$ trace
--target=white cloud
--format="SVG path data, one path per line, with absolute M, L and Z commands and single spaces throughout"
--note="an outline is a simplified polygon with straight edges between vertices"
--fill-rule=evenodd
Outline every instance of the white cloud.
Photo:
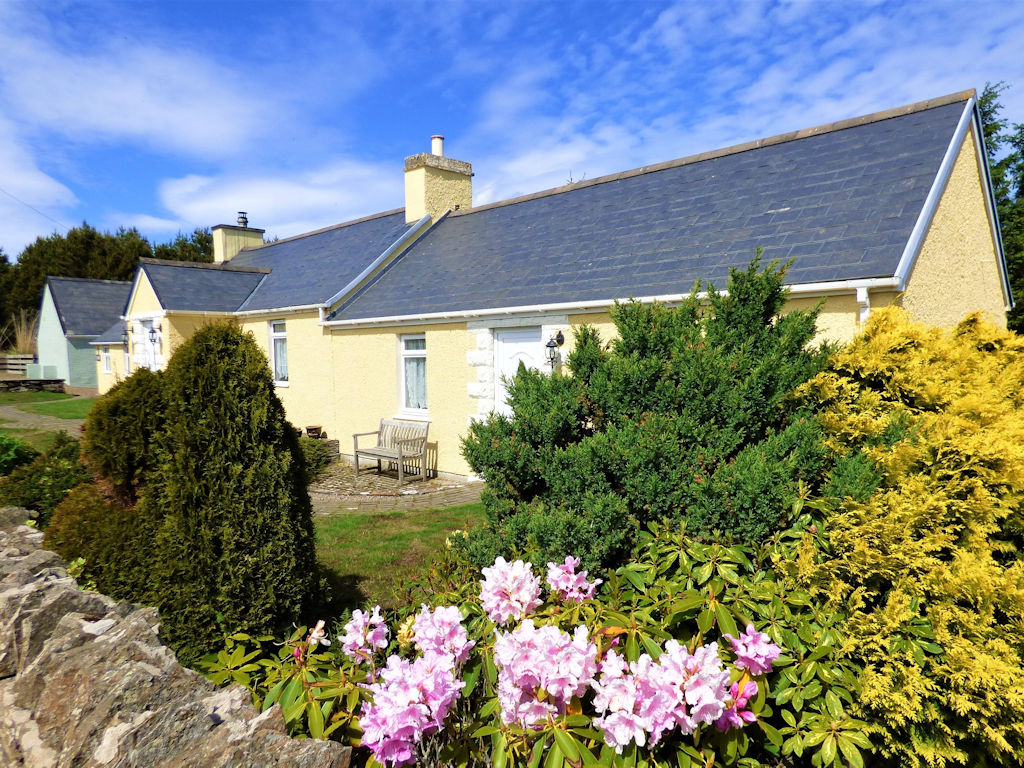
M 18 135 L 12 123 L 0 116 L 0 169 L 4 170 L 0 178 L 0 246 L 12 259 L 42 232 L 61 231 L 70 210 L 78 201 L 70 189 L 40 169 L 34 159 L 32 151 Z
M 26 36 L 16 27 L 0 30 L 0 48 L 6 52 L 0 59 L 0 91 L 9 114 L 16 114 L 20 121 L 80 141 L 132 140 L 152 148 L 206 155 L 235 154 L 261 132 L 271 110 L 279 118 L 284 105 L 272 102 L 264 91 L 202 53 L 177 43 L 173 48 L 155 40 L 125 41 L 112 37 L 88 52 L 63 50 L 50 35 Z
M 160 201 L 183 226 L 179 227 L 186 232 L 194 227 L 233 222 L 237 211 L 247 210 L 250 226 L 267 229 L 267 235 L 285 237 L 382 211 L 404 206 L 401 164 L 382 166 L 348 160 L 336 160 L 315 170 L 288 175 L 260 175 L 188 176 L 163 182 L 160 186 Z

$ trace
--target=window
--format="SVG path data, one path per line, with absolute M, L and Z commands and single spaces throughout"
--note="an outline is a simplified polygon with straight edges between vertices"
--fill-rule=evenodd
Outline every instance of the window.
M 285 321 L 273 321 L 269 322 L 270 330 L 270 362 L 274 380 L 278 384 L 284 384 L 288 382 L 288 370 L 286 328 Z
M 131 372 L 131 357 L 129 351 L 128 343 L 124 343 L 124 373 L 127 377 Z
M 110 351 L 109 346 L 103 346 L 102 351 L 103 372 L 107 374 L 112 372 Z
M 426 381 L 426 351 L 424 334 L 400 337 L 401 402 L 402 411 L 426 414 L 427 404 Z

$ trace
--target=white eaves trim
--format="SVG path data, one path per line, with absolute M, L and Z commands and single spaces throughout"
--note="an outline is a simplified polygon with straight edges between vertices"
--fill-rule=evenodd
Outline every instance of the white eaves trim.
M 943 192 L 944 192 L 963 141 L 972 122 L 977 97 L 972 96 L 966 104 L 920 213 L 902 254 L 895 273 L 899 282 L 898 290 L 902 291 L 918 256 L 925 237 L 933 219 Z
M 665 304 L 679 303 L 690 297 L 690 293 L 669 294 L 641 297 L 624 297 L 576 302 L 566 302 L 460 311 L 427 313 L 416 315 L 402 315 L 344 320 L 322 321 L 320 325 L 333 328 L 434 323 L 522 315 L 543 315 L 551 313 L 577 313 L 582 314 L 604 311 L 616 302 L 637 301 L 641 303 L 659 302 Z M 887 277 L 797 284 L 786 286 L 790 296 L 821 296 L 875 289 L 899 290 L 899 280 L 895 277 Z M 707 299 L 707 291 L 696 294 L 699 299 Z M 720 294 L 727 295 L 727 291 L 721 290 Z

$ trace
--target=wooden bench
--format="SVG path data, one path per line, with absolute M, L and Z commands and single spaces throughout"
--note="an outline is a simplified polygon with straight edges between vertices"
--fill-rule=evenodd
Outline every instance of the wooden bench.
M 353 435 L 354 445 L 355 477 L 359 477 L 359 461 L 360 457 L 376 460 L 378 474 L 382 471 L 381 461 L 397 464 L 399 486 L 404 485 L 404 468 L 407 463 L 418 463 L 419 471 L 414 477 L 426 480 L 426 448 L 429 423 L 381 419 L 379 430 L 373 432 L 357 433 Z M 371 447 L 359 448 L 359 437 L 376 436 L 376 444 Z

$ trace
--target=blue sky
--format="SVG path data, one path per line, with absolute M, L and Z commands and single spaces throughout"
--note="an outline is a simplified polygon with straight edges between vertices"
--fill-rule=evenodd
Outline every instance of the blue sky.
M 155 243 L 169 240 L 179 231 L 234 221 L 235 211 L 248 210 L 250 224 L 282 237 L 403 205 L 403 157 L 428 150 L 432 133 L 446 135 L 445 154 L 474 164 L 474 203 L 479 204 L 869 112 L 1004 80 L 1012 87 L 1003 96 L 1005 117 L 1024 123 L 1024 1 L 739 0 L 735 2 L 586 1 L 363 2 L 81 2 L 0 0 L 0 242 L 11 258 L 37 237 L 86 221 L 102 230 L 134 225 Z

